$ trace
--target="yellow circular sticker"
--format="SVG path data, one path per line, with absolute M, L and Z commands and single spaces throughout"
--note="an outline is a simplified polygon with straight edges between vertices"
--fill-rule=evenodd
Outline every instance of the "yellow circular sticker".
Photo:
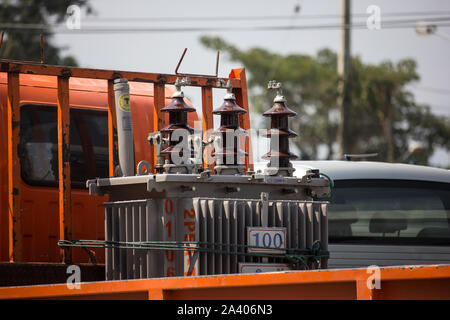
M 130 101 L 130 97 L 129 94 L 122 94 L 119 98 L 119 107 L 124 111 L 125 111 L 129 112 L 131 109 Z

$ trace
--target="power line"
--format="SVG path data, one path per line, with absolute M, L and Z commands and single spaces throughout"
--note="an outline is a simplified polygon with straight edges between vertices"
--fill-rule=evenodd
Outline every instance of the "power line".
M 3 22 L 5 23 L 0 23 L 0 27 L 4 28 L 17 29 L 47 29 L 52 28 L 65 27 L 65 24 L 31 24 L 21 23 Z M 417 23 L 420 18 L 415 18 L 413 19 L 391 20 L 382 20 L 382 24 L 405 23 Z M 450 11 L 448 15 L 444 15 L 437 17 L 428 18 L 425 22 L 435 22 L 446 21 L 450 19 Z M 328 24 L 322 25 L 319 24 L 315 25 L 301 25 L 298 27 L 311 27 L 332 26 L 337 26 L 341 27 L 341 24 Z M 92 26 L 86 29 L 96 29 L 100 30 L 105 29 L 112 29 L 110 28 L 105 28 L 105 26 L 99 27 L 94 27 Z M 354 24 L 355 26 L 362 25 L 366 25 L 365 21 Z M 289 16 L 291 22 L 297 16 Z M 176 27 L 179 28 L 185 28 L 183 27 Z M 240 28 L 239 26 L 235 28 Z M 136 26 L 132 28 L 137 28 Z M 145 26 L 141 28 L 146 28 Z M 153 28 L 152 26 L 148 28 Z M 226 26 L 222 28 L 227 28 Z
M 426 87 L 422 87 L 422 86 L 420 87 L 414 87 L 414 89 L 419 90 L 427 91 L 439 94 L 448 95 L 450 95 L 450 90 L 446 89 L 438 88 Z
M 184 21 L 238 21 L 243 20 L 247 21 L 268 20 L 281 20 L 292 19 L 292 18 L 300 20 L 321 19 L 340 19 L 340 14 L 299 14 L 297 15 L 276 15 L 254 16 L 210 16 L 184 17 L 182 16 L 176 17 L 171 16 L 161 17 L 88 17 L 82 21 L 89 22 L 118 22 L 122 21 L 133 22 L 164 22 L 175 21 L 179 22 Z M 428 17 L 435 15 L 446 15 L 450 14 L 450 11 L 417 11 L 415 12 L 394 12 L 382 13 L 382 17 L 397 17 L 420 16 Z M 366 13 L 358 13 L 352 14 L 352 18 L 366 18 L 370 15 Z
M 55 25 L 51 26 L 35 24 L 0 23 L 0 29 L 6 31 L 10 30 L 26 32 L 49 32 L 63 34 L 91 34 L 114 33 L 127 33 L 150 32 L 192 32 L 229 31 L 275 31 L 298 30 L 339 30 L 343 27 L 350 29 L 367 29 L 367 23 L 354 23 L 343 26 L 339 23 L 331 24 L 295 25 L 261 26 L 236 26 L 194 27 L 148 27 L 144 26 L 140 27 L 84 27 L 80 29 L 71 29 L 67 28 L 63 25 Z M 417 19 L 404 19 L 402 20 L 385 20 L 381 22 L 381 29 L 410 28 L 416 27 Z M 429 18 L 427 22 L 433 22 L 434 25 L 444 27 L 450 26 L 450 16 Z
M 450 105 L 438 105 L 433 104 L 429 105 L 430 107 L 430 109 L 441 110 L 443 110 L 450 111 Z

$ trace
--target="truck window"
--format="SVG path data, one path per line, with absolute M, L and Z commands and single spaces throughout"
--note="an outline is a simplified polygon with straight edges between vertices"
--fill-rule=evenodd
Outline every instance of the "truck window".
M 342 180 L 336 182 L 332 194 L 328 211 L 329 223 L 329 243 L 345 243 L 397 245 L 409 244 L 420 245 L 450 245 L 450 185 L 445 183 L 414 181 L 386 180 Z
M 27 184 L 38 186 L 58 187 L 58 158 L 57 113 L 56 106 L 32 105 L 21 105 L 21 124 L 20 155 L 22 177 Z M 85 188 L 86 179 L 108 176 L 108 159 L 107 112 L 101 111 L 71 108 L 70 113 L 70 148 L 71 182 L 73 188 Z

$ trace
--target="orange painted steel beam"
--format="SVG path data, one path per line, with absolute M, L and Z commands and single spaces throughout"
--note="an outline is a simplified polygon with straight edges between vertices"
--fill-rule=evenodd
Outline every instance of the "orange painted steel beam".
M 163 128 L 164 128 L 165 124 L 165 116 L 161 109 L 165 107 L 165 86 L 164 82 L 154 83 L 153 94 L 154 92 L 154 97 L 153 101 L 154 105 L 153 110 L 153 132 L 158 131 Z M 156 153 L 154 150 L 154 146 L 152 146 L 152 152 L 154 156 L 154 160 L 151 166 L 151 170 L 156 173 L 156 169 L 157 159 Z
M 174 75 L 155 73 L 121 71 L 83 68 L 60 66 L 56 66 L 40 64 L 28 63 L 12 62 L 4 59 L 0 59 L 0 72 L 8 72 L 12 71 L 20 73 L 34 74 L 54 76 L 67 76 L 83 78 L 100 79 L 106 80 L 120 78 L 125 78 L 129 81 L 156 83 L 174 84 L 178 76 Z M 190 86 L 196 86 L 200 87 L 205 86 L 209 86 L 216 87 L 217 78 L 199 75 L 197 76 L 188 76 L 191 81 Z M 230 79 L 233 87 L 236 88 L 240 88 L 242 84 L 240 79 Z M 229 79 L 224 78 L 220 78 L 225 82 Z
M 367 280 L 359 280 L 357 281 L 356 282 L 356 291 L 357 299 L 360 300 L 374 300 L 379 299 L 379 289 L 371 289 L 367 284 Z
M 239 79 L 241 83 L 240 87 L 233 87 L 233 92 L 236 98 L 236 103 L 248 112 L 239 116 L 239 123 L 240 127 L 246 130 L 250 130 L 250 113 L 249 109 L 248 96 L 246 84 L 246 75 L 244 67 L 239 69 L 232 69 L 229 75 L 230 79 Z M 251 140 L 251 134 L 252 133 L 248 132 L 248 136 L 244 136 L 245 152 L 249 155 L 245 159 L 245 165 L 247 169 L 254 168 L 253 162 L 253 158 Z
M 118 148 L 117 143 L 117 129 L 115 103 L 114 84 L 112 79 L 109 79 L 107 84 L 108 96 L 108 139 L 109 161 L 109 176 L 114 178 L 115 174 L 115 169 L 118 164 L 118 156 L 117 152 Z
M 164 108 L 165 104 L 165 87 L 164 83 L 155 83 L 154 86 L 154 107 L 153 111 L 154 131 L 158 131 L 164 127 L 165 126 L 165 122 L 164 113 L 161 112 L 161 109 Z
M 139 299 L 203 299 L 207 300 L 254 299 L 258 300 L 271 299 L 410 299 L 425 299 L 429 298 L 450 299 L 449 285 L 450 281 L 450 265 L 431 265 L 429 266 L 411 266 L 389 267 L 380 268 L 381 287 L 375 291 L 366 287 L 369 275 L 366 268 L 356 269 L 320 270 L 249 274 L 222 275 L 193 277 L 180 277 L 137 280 L 99 282 L 91 283 L 81 283 L 79 289 L 69 289 L 66 284 L 0 288 L 0 299 L 6 299 L 65 298 L 69 299 L 78 298 L 83 299 L 90 298 L 123 299 L 128 298 Z
M 71 201 L 71 185 L 70 162 L 70 117 L 69 94 L 69 77 L 58 76 L 57 97 L 57 110 L 58 132 L 58 150 L 59 190 L 59 236 L 60 240 L 72 240 L 72 224 Z M 67 263 L 71 263 L 72 257 L 70 248 L 61 248 L 61 261 Z
M 212 87 L 202 87 L 202 120 L 203 140 L 206 141 L 210 136 L 212 130 L 214 126 L 214 121 L 212 112 L 213 110 L 213 104 Z M 205 156 L 203 157 L 206 161 L 203 163 L 205 168 L 209 167 L 212 171 L 214 168 L 213 160 L 211 156 L 211 151 L 212 147 L 208 145 L 205 149 Z
M 9 260 L 12 262 L 19 262 L 23 261 L 23 243 L 20 202 L 21 196 L 21 171 L 19 155 L 20 129 L 20 98 L 19 73 L 13 72 L 8 72 L 8 95 L 7 99 L 8 103 L 8 122 L 7 126 L 8 134 L 8 205 L 9 216 L 8 220 L 9 224 L 8 232 L 9 246 Z

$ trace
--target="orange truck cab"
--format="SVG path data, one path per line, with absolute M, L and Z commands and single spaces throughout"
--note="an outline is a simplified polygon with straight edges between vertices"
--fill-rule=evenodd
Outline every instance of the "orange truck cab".
M 20 74 L 20 121 L 16 125 L 20 125 L 20 142 L 17 151 L 21 172 L 20 187 L 21 195 L 20 199 L 21 229 L 20 239 L 13 238 L 22 242 L 21 262 L 60 262 L 59 248 L 57 243 L 59 239 L 58 163 L 57 106 L 57 78 L 53 76 Z M 108 159 L 108 101 L 107 80 L 71 77 L 69 82 L 70 100 L 70 156 L 71 190 L 72 234 L 73 239 L 93 239 L 104 240 L 104 204 L 108 196 L 89 196 L 85 183 L 87 179 L 109 176 L 110 171 Z M 9 246 L 10 248 L 9 222 L 11 211 L 8 200 L 8 81 L 6 72 L 0 72 L 0 256 L 0 261 L 10 261 Z M 148 133 L 158 130 L 154 125 L 154 113 L 150 111 L 154 106 L 153 84 L 130 81 L 130 92 L 132 111 L 135 161 L 145 160 L 151 163 L 154 156 L 146 138 Z M 72 253 L 73 263 L 89 262 L 89 255 L 80 248 L 75 248 Z M 90 253 L 95 255 L 95 260 L 100 263 L 104 262 L 104 249 L 93 249 Z M 165 103 L 169 104 L 173 89 L 165 86 Z M 189 124 L 193 127 L 198 118 L 197 113 L 189 113 Z

